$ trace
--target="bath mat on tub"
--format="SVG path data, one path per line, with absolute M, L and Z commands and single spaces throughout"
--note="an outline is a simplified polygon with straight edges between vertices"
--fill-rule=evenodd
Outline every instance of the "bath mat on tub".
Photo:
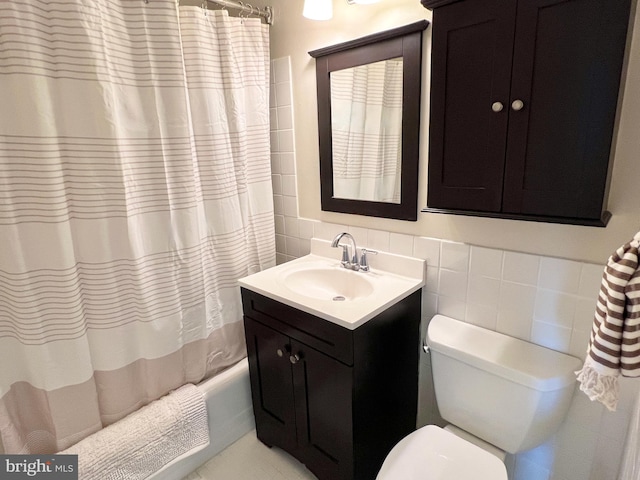
M 78 455 L 79 478 L 83 480 L 143 480 L 177 458 L 188 453 L 194 453 L 209 445 L 209 437 L 206 408 L 202 394 L 194 385 L 188 384 L 153 402 L 119 421 L 88 437 L 61 453 Z

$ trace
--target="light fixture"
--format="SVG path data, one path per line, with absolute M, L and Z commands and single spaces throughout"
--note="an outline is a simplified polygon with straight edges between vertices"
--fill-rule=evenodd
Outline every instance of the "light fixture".
M 332 18 L 333 12 L 332 0 L 305 0 L 303 10 L 303 16 L 309 19 L 316 20 L 328 20 Z
M 356 4 L 372 4 L 377 3 L 381 0 L 347 0 L 347 3 L 351 5 Z

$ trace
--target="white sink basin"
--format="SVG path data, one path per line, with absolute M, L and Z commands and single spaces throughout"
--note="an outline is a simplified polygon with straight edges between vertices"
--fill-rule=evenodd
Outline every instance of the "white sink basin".
M 394 304 L 421 288 L 424 284 L 425 265 L 424 260 L 381 252 L 370 260 L 371 270 L 367 272 L 358 272 L 346 269 L 340 265 L 340 249 L 331 248 L 329 241 L 311 239 L 311 254 L 243 278 L 239 280 L 240 286 L 285 304 L 353 330 Z
M 374 292 L 374 284 L 366 275 L 339 267 L 313 267 L 290 271 L 282 276 L 282 280 L 285 286 L 298 294 L 308 297 L 325 300 L 340 301 L 348 301 L 369 296 Z

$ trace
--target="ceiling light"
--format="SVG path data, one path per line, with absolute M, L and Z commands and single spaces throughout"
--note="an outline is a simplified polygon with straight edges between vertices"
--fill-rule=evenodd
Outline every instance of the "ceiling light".
M 303 16 L 309 19 L 316 20 L 328 20 L 332 18 L 333 9 L 332 6 L 332 0 L 305 0 L 304 5 L 303 12 Z

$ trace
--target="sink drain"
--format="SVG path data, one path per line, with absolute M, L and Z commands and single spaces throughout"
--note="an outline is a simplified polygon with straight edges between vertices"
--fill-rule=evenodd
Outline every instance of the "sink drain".
M 344 301 L 346 300 L 344 296 L 334 296 L 332 300 L 335 301 Z

